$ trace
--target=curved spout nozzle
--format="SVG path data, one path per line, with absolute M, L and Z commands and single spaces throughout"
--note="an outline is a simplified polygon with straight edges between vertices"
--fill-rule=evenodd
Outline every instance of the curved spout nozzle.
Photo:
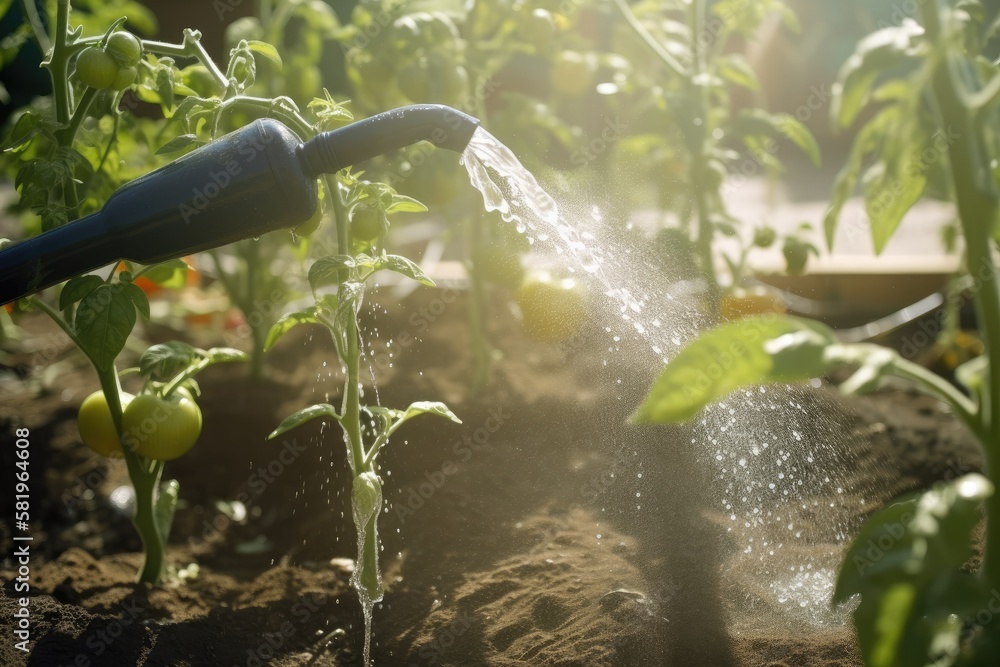
M 439 147 L 461 153 L 467 146 L 479 124 L 479 120 L 449 106 L 428 104 L 407 106 L 384 112 L 333 131 L 318 135 L 303 145 L 300 153 L 303 169 L 312 177 L 330 173 L 423 140 L 429 141 Z

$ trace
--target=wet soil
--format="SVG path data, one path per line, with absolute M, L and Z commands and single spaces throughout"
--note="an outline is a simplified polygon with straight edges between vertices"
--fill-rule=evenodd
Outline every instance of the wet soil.
M 847 614 L 826 612 L 823 601 L 844 535 L 888 499 L 982 465 L 975 443 L 937 402 L 897 387 L 860 401 L 841 398 L 830 386 L 775 390 L 765 399 L 750 396 L 689 427 L 637 428 L 625 423 L 657 371 L 642 355 L 594 353 L 608 348 L 605 330 L 595 326 L 568 347 L 528 342 L 498 294 L 490 334 L 503 354 L 487 389 L 473 393 L 465 308 L 460 300 L 434 310 L 440 295 L 426 289 L 389 308 L 370 308 L 365 315 L 379 386 L 365 391 L 384 405 L 403 406 L 414 400 L 445 400 L 465 422 L 455 426 L 426 417 L 414 422 L 388 447 L 383 462 L 387 508 L 382 524 L 387 595 L 375 611 L 373 657 L 377 665 L 592 666 L 860 666 Z M 74 410 L 97 383 L 88 367 L 41 317 L 23 320 L 37 349 L 6 357 L 0 378 L 0 449 L 4 479 L 13 477 L 13 429 L 31 430 L 31 653 L 16 651 L 11 626 L 16 604 L 12 491 L 0 495 L 3 554 L 0 665 L 326 666 L 360 664 L 363 622 L 348 582 L 355 540 L 345 493 L 349 480 L 340 433 L 314 423 L 269 443 L 264 438 L 285 415 L 310 403 L 339 400 L 342 378 L 323 332 L 302 327 L 273 350 L 268 382 L 250 383 L 239 366 L 211 368 L 201 376 L 205 433 L 191 454 L 167 465 L 167 475 L 181 481 L 181 498 L 170 544 L 171 578 L 157 588 L 132 583 L 141 557 L 121 487 L 128 483 L 121 463 L 97 458 L 78 441 Z M 789 498 L 767 496 L 767 479 L 744 477 L 741 450 L 717 441 L 736 432 L 779 445 L 783 428 L 797 441 L 778 457 L 800 482 Z M 776 469 L 751 463 L 748 474 L 769 478 Z M 772 403 L 793 406 L 769 416 Z

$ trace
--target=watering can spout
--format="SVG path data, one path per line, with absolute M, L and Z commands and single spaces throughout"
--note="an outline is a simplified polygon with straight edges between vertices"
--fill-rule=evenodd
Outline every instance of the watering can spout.
M 458 153 L 465 149 L 480 121 L 455 109 L 439 105 L 416 105 L 392 110 L 315 137 L 304 143 L 290 130 L 275 119 L 260 119 L 118 189 L 99 212 L 0 250 L 0 304 L 7 303 L 63 281 L 122 259 L 143 264 L 153 264 L 303 223 L 314 214 L 319 201 L 316 178 L 423 140 Z

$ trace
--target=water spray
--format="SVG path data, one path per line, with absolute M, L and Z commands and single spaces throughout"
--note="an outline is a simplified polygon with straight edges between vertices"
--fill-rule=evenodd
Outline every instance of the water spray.
M 100 211 L 0 251 L 0 305 L 120 260 L 153 264 L 299 225 L 312 217 L 318 205 L 317 178 L 423 140 L 449 150 L 462 153 L 479 124 L 477 119 L 444 105 L 414 105 L 391 110 L 302 142 L 296 134 L 275 119 L 260 119 L 119 188 Z

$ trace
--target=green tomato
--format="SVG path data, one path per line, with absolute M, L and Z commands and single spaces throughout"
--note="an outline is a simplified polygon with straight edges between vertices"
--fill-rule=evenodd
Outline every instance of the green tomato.
M 362 205 L 357 206 L 352 213 L 350 229 L 352 237 L 356 240 L 366 242 L 380 237 L 386 227 L 385 214 L 378 206 Z
M 562 342 L 571 338 L 578 332 L 588 317 L 589 310 L 587 292 L 574 278 L 557 278 L 546 272 L 540 272 L 527 275 L 517 291 L 515 299 L 522 315 L 524 329 L 531 338 L 543 342 Z
M 777 237 L 776 231 L 770 227 L 761 227 L 756 229 L 754 233 L 753 244 L 758 247 L 763 248 L 767 248 L 774 244 Z
M 296 235 L 307 237 L 317 230 L 323 220 L 326 188 L 320 180 L 317 185 L 318 193 L 316 210 L 310 218 L 293 229 Z
M 80 406 L 78 414 L 78 426 L 81 438 L 88 447 L 100 455 L 107 457 L 123 457 L 121 445 L 107 401 L 103 391 L 97 391 L 88 396 Z M 130 393 L 120 393 L 121 407 L 126 408 L 134 398 Z
M 128 32 L 124 31 L 119 31 L 112 34 L 108 39 L 106 47 L 106 52 L 113 57 L 119 66 L 123 68 L 129 68 L 134 67 L 139 63 L 142 52 L 142 47 L 140 42 L 135 36 Z
M 137 77 L 138 71 L 135 66 L 128 67 L 119 69 L 111 88 L 116 91 L 121 91 L 131 86 L 135 81 Z
M 119 66 L 113 57 L 99 48 L 91 46 L 84 49 L 79 55 L 76 62 L 76 72 L 81 82 L 86 86 L 100 90 L 105 90 L 111 88 L 115 81 L 119 71 Z
M 202 413 L 187 390 L 181 388 L 165 399 L 152 394 L 143 394 L 132 400 L 124 412 L 122 425 L 125 442 L 139 455 L 155 460 L 164 461 L 176 459 L 190 450 L 197 440 L 202 428 Z

